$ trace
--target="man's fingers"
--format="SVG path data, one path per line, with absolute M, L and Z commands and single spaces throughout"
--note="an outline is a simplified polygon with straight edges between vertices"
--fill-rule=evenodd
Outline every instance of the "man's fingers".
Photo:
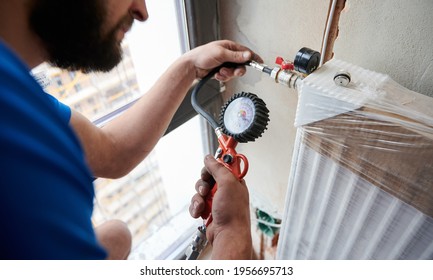
M 201 179 L 205 181 L 209 181 L 207 182 L 211 181 L 212 177 L 212 176 L 208 171 L 206 168 L 207 167 L 203 167 L 201 170 Z
M 192 197 L 191 201 L 191 205 L 190 203 L 189 210 L 190 214 L 193 218 L 197 218 L 201 216 L 201 214 L 205 208 L 205 202 L 203 197 L 198 194 L 196 194 Z
M 225 167 L 220 163 L 215 160 L 212 156 L 208 155 L 207 155 L 204 160 L 205 166 L 214 179 L 218 182 L 221 180 L 233 179 L 235 178 L 233 174 Z
M 196 182 L 195 188 L 198 194 L 200 194 L 202 196 L 206 196 L 209 192 L 212 187 L 209 183 L 201 179 Z
M 260 63 L 263 63 L 263 59 L 257 54 L 255 53 L 250 49 L 244 46 L 232 41 L 223 41 L 227 49 L 227 51 L 231 51 L 231 53 L 227 54 L 230 58 L 230 61 L 233 62 L 242 63 L 247 61 L 252 60 L 256 61 Z

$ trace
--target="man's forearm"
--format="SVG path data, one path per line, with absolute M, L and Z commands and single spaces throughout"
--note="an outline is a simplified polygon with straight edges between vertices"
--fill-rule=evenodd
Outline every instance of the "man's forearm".
M 222 231 L 214 238 L 212 246 L 213 246 L 211 258 L 219 260 L 243 260 L 243 259 L 247 260 L 252 258 L 252 254 L 253 250 L 252 245 L 251 231 L 249 226 L 243 226 L 242 228 L 230 227 L 232 228 Z
M 166 130 L 173 116 L 184 98 L 195 78 L 195 70 L 192 63 L 182 56 L 161 76 L 151 89 L 138 100 L 132 107 L 102 128 L 91 127 L 78 117 L 73 117 L 72 123 L 79 136 L 84 147 L 88 163 L 96 177 L 118 178 L 128 173 L 149 154 Z

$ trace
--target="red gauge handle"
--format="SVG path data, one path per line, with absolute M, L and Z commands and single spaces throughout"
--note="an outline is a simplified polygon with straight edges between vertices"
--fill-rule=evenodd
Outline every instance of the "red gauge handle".
M 224 151 L 218 155 L 217 160 L 221 163 L 240 180 L 244 178 L 247 173 L 249 165 L 246 157 L 242 154 L 237 154 L 234 149 L 237 144 L 238 143 L 232 139 L 234 138 L 223 135 L 222 138 L 224 139 L 218 139 L 220 143 L 219 150 Z M 205 220 L 205 225 L 208 226 L 212 221 L 212 215 L 211 217 L 213 198 L 218 188 L 217 183 L 215 183 L 210 192 L 206 197 L 205 205 L 205 209 L 202 213 L 201 217 Z M 241 163 L 243 163 L 243 168 L 241 168 Z

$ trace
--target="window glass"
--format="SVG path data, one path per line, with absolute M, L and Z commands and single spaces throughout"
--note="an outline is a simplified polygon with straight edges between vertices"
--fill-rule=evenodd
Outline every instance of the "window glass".
M 173 252 L 179 249 L 186 240 L 190 240 L 198 222 L 190 217 L 188 211 L 189 202 L 195 191 L 194 186 L 203 165 L 204 152 L 199 118 L 195 117 L 183 125 L 163 137 L 149 156 L 135 169 L 126 176 L 117 180 L 98 179 L 94 182 L 96 194 L 93 222 L 96 226 L 109 219 L 119 219 L 127 223 L 133 235 L 133 248 L 130 259 L 159 259 L 174 256 Z M 143 95 L 175 59 L 181 55 L 180 37 L 175 6 L 175 1 L 146 0 L 150 18 L 144 23 L 135 23 L 123 42 L 124 59 L 115 69 L 108 73 L 87 74 L 59 70 L 44 63 L 32 71 L 44 86 L 45 90 L 66 104 L 83 114 L 98 125 L 102 125 Z

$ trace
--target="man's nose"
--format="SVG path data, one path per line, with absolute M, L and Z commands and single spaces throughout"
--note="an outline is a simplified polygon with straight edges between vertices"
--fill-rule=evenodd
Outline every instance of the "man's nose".
M 133 2 L 131 4 L 129 11 L 133 18 L 139 21 L 146 21 L 148 18 L 148 14 L 145 1 L 143 0 L 133 0 Z

